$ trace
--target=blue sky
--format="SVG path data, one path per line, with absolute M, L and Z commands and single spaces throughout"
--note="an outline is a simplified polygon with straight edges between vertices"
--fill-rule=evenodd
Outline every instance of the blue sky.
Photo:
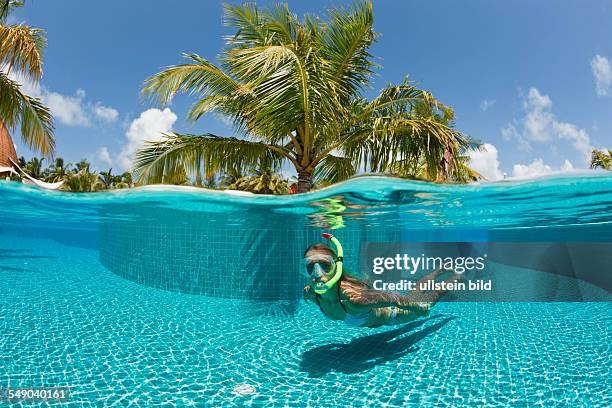
M 375 30 L 381 34 L 372 51 L 382 66 L 367 93 L 371 97 L 387 83 L 401 81 L 406 74 L 456 111 L 456 128 L 486 143 L 489 150 L 474 155 L 473 165 L 492 179 L 501 178 L 503 173 L 516 176 L 530 176 L 562 169 L 587 167 L 586 155 L 591 148 L 612 148 L 612 1 L 549 1 L 375 1 Z M 195 124 L 185 122 L 185 112 L 194 99 L 188 96 L 178 96 L 167 110 L 143 100 L 139 93 L 143 80 L 163 67 L 181 62 L 181 52 L 194 52 L 213 60 L 223 45 L 223 35 L 232 34 L 222 24 L 222 2 L 182 1 L 168 2 L 139 0 L 94 2 L 71 0 L 52 1 L 31 0 L 13 16 L 12 22 L 24 22 L 46 29 L 49 44 L 45 54 L 45 75 L 40 87 L 28 89 L 43 98 L 51 107 L 56 117 L 57 154 L 72 162 L 88 157 L 97 169 L 112 167 L 118 171 L 128 166 L 130 154 L 147 134 L 169 129 L 193 133 L 209 132 L 222 135 L 233 135 L 232 129 L 214 116 L 205 117 Z M 290 8 L 301 16 L 304 12 L 324 13 L 325 8 L 353 2 L 327 1 L 289 1 Z M 32 156 L 16 136 L 18 155 Z

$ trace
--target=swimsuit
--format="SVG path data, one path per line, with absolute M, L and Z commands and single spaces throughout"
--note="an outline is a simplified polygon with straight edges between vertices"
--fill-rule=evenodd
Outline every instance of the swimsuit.
M 389 321 L 394 324 L 398 322 L 396 320 L 397 312 L 397 306 L 390 306 L 390 319 Z
M 346 317 L 344 321 L 347 326 L 354 327 L 359 327 L 363 324 L 369 319 L 371 312 L 371 311 L 367 313 L 362 315 L 354 315 L 347 313 Z
M 373 310 L 371 310 L 365 314 L 361 315 L 356 315 L 349 313 L 344 305 L 342 300 L 340 296 L 340 288 L 337 284 L 338 297 L 340 305 L 346 314 L 344 321 L 347 326 L 354 327 L 359 327 L 366 322 L 369 318 Z M 327 315 L 321 306 L 319 300 L 319 296 L 320 295 L 316 294 L 316 302 L 323 314 Z M 395 316 L 392 308 L 393 317 Z

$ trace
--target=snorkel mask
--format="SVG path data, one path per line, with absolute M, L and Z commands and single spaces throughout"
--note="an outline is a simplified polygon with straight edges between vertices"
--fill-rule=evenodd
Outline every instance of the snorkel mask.
M 306 270 L 308 277 L 313 277 L 318 280 L 313 284 L 315 293 L 320 295 L 324 294 L 338 282 L 342 274 L 343 266 L 343 250 L 339 241 L 331 234 L 323 233 L 322 236 L 335 245 L 337 255 L 336 259 L 329 255 L 316 255 L 310 256 L 304 259 Z M 323 277 L 335 271 L 333 277 L 326 282 L 319 280 Z
M 303 273 L 306 277 L 311 278 L 314 280 L 322 278 L 330 273 L 334 272 L 336 265 L 334 257 L 330 255 L 324 254 L 316 254 L 304 258 L 303 262 L 305 269 Z

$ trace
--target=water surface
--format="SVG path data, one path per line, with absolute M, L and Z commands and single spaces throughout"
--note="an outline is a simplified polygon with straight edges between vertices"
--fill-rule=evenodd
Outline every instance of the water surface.
M 101 193 L 77 194 L 43 191 L 16 183 L 0 183 L 0 386 L 70 386 L 72 405 L 133 405 L 268 406 L 275 405 L 346 406 L 385 405 L 488 406 L 609 406 L 612 402 L 612 385 L 609 379 L 612 308 L 607 302 L 438 303 L 430 317 L 402 326 L 373 329 L 350 328 L 324 318 L 316 307 L 299 300 L 304 281 L 299 272 L 301 251 L 309 244 L 320 240 L 319 232 L 332 230 L 347 245 L 347 263 L 356 268 L 361 243 L 407 241 L 612 242 L 612 176 L 604 174 L 576 177 L 546 178 L 533 181 L 450 186 L 375 177 L 366 177 L 305 195 L 274 197 L 163 187 Z M 237 395 L 234 388 L 246 384 L 255 387 L 255 394 Z

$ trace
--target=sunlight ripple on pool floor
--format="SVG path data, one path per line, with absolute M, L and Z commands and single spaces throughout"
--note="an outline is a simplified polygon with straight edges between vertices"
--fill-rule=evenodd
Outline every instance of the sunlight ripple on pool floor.
M 274 305 L 168 292 L 127 281 L 101 267 L 96 251 L 67 247 L 54 241 L 0 236 L 2 262 L 0 274 L 0 384 L 13 386 L 66 386 L 71 388 L 71 406 L 173 403 L 177 405 L 202 404 L 209 406 L 282 405 L 303 404 L 322 407 L 339 401 L 350 406 L 378 405 L 433 404 L 437 406 L 559 405 L 568 406 L 612 405 L 609 372 L 611 364 L 609 349 L 612 311 L 609 303 L 438 304 L 430 318 L 392 329 L 355 330 L 322 318 L 314 306 L 300 303 L 294 317 L 272 312 Z M 251 385 L 257 392 L 240 395 L 233 391 L 241 384 Z

